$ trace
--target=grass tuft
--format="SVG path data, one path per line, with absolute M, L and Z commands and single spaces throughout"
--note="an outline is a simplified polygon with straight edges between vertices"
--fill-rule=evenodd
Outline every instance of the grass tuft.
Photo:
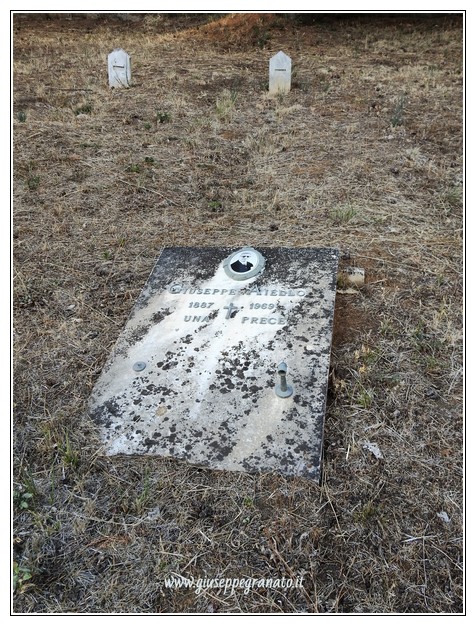
M 402 94 L 399 98 L 394 108 L 390 119 L 390 123 L 392 127 L 398 127 L 404 125 L 404 113 L 406 102 L 406 98 Z

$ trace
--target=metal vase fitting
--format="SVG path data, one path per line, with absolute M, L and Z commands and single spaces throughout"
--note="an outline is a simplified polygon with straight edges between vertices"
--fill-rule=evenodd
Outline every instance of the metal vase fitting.
M 278 397 L 285 398 L 290 396 L 293 394 L 293 390 L 292 386 L 287 383 L 286 377 L 287 371 L 287 367 L 286 363 L 282 362 L 278 365 L 277 372 L 280 380 L 275 387 L 275 392 Z

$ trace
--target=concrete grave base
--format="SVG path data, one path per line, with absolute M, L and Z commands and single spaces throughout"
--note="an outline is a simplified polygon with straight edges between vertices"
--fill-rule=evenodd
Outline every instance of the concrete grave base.
M 328 373 L 332 335 L 338 252 L 334 249 L 265 248 L 243 252 L 228 248 L 167 248 L 162 252 L 92 393 L 89 412 L 99 429 L 108 455 L 122 454 L 153 455 L 180 459 L 196 465 L 217 469 L 252 472 L 267 471 L 319 479 L 320 473 Z M 276 392 L 280 381 L 277 370 L 282 363 L 287 367 L 285 384 L 292 388 L 292 395 L 283 398 Z

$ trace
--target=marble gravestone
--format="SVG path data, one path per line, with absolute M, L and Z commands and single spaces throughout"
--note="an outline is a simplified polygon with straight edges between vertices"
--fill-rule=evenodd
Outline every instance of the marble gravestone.
M 291 58 L 281 51 L 280 51 L 269 60 L 269 93 L 272 95 L 288 93 L 291 88 Z
M 110 88 L 123 87 L 129 87 L 131 83 L 131 68 L 130 57 L 122 48 L 117 48 L 108 55 L 108 68 L 109 86 Z
M 90 399 L 89 413 L 100 431 L 106 454 L 155 455 L 183 460 L 195 465 L 216 469 L 252 472 L 267 471 L 319 480 L 320 473 L 328 375 L 332 336 L 338 253 L 336 249 L 286 248 L 239 249 L 174 247 L 163 250 L 96 384 Z

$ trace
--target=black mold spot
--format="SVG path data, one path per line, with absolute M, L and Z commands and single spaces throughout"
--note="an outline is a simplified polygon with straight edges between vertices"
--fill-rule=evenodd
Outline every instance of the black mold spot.
M 108 410 L 111 415 L 118 416 L 120 413 L 120 408 L 117 403 L 114 399 L 110 400 L 109 400 L 104 403 L 104 407 Z
M 178 365 L 178 361 L 170 361 L 168 362 L 162 366 L 162 369 L 165 371 L 170 369 Z
M 153 446 L 157 445 L 159 442 L 156 440 L 150 438 L 146 438 L 144 441 L 144 445 L 147 449 L 147 451 Z
M 178 391 L 177 393 L 175 390 L 162 386 L 158 387 L 157 388 L 157 394 L 159 394 L 162 396 L 168 396 L 172 394 L 174 395 L 178 395 Z
M 128 335 L 126 340 L 130 346 L 138 342 L 149 332 L 150 328 L 150 324 L 146 323 L 139 326 L 133 329 Z
M 97 425 L 102 426 L 106 428 L 110 428 L 112 424 L 111 415 L 116 416 L 120 415 L 120 408 L 117 403 L 115 399 L 107 400 L 102 406 L 90 411 L 90 417 Z
M 152 317 L 152 321 L 155 325 L 156 324 L 160 323 L 166 317 L 171 314 L 171 313 L 170 309 L 165 309 L 162 311 L 157 311 Z
M 147 396 L 152 394 L 157 393 L 158 389 L 155 385 L 151 384 L 150 384 L 145 387 L 141 388 L 141 392 L 142 396 Z
M 229 435 L 233 435 L 235 431 L 229 427 L 229 420 L 225 420 L 227 421 L 222 422 L 221 426 Z M 226 441 L 226 436 L 222 434 L 220 437 L 223 441 L 224 438 Z

